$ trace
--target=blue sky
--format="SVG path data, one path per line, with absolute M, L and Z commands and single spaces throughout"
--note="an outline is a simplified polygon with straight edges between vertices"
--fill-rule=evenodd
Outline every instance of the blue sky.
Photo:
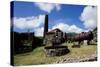
M 89 29 L 87 28 L 86 27 L 86 23 L 84 23 L 88 20 L 84 19 L 84 14 L 85 16 L 88 12 L 89 14 L 88 10 L 90 10 L 90 14 L 92 12 L 93 12 L 94 7 L 90 6 L 89 7 L 85 5 L 79 5 L 63 4 L 56 4 L 56 6 L 54 2 L 54 4 L 46 3 L 39 3 L 27 2 L 19 1 L 15 1 L 14 4 L 13 9 L 14 7 L 13 14 L 14 12 L 13 16 L 15 16 L 12 18 L 17 18 L 17 22 L 16 20 L 17 23 L 20 23 L 18 22 L 19 18 L 23 18 L 24 19 L 28 17 L 40 17 L 38 16 L 48 14 L 49 18 L 49 29 L 53 29 L 60 26 L 59 24 L 63 25 L 62 26 L 64 25 L 67 29 L 67 27 L 71 27 L 72 28 L 68 30 L 71 30 L 73 28 L 80 29 L 79 31 L 81 31 L 81 32 Z M 27 27 L 26 29 L 25 27 L 21 29 L 20 26 L 18 26 L 19 25 L 21 24 L 17 24 L 17 25 L 16 27 L 16 23 L 15 23 L 14 30 L 15 31 L 19 32 L 23 32 L 27 31 Z M 29 28 L 31 29 L 30 30 L 35 32 L 34 28 L 36 29 L 36 28 L 40 29 L 38 28 L 43 28 L 43 24 L 44 25 L 40 20 L 41 24 L 37 27 Z M 65 28 L 64 32 L 68 31 L 66 29 Z M 23 22 L 22 24 L 25 23 L 27 22 Z M 84 8 L 87 7 L 87 9 Z M 82 19 L 79 18 L 82 17 Z M 61 29 L 63 30 L 62 27 Z M 90 17 L 89 15 L 88 17 Z M 34 21 L 34 18 L 33 19 Z

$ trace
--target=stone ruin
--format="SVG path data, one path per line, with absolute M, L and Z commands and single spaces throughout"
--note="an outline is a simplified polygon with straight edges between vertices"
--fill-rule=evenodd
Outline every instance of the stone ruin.
M 66 34 L 64 33 L 59 29 L 54 29 L 48 32 L 48 15 L 46 15 L 45 18 L 44 30 L 44 34 L 43 39 L 44 37 L 43 44 L 45 45 L 44 50 L 47 56 L 58 56 L 63 55 L 69 52 L 68 47 L 66 46 L 60 45 L 65 41 L 66 37 Z
M 69 52 L 68 47 L 66 46 L 61 45 L 64 41 L 66 37 L 66 34 L 61 31 L 62 30 L 56 29 L 52 30 L 48 32 L 48 15 L 46 15 L 45 18 L 44 31 L 44 35 L 43 39 L 44 37 L 43 44 L 45 45 L 44 50 L 47 56 L 58 56 L 63 55 Z
M 66 37 L 65 32 L 64 34 L 61 30 L 57 29 L 52 30 L 48 32 L 48 15 L 46 15 L 45 18 L 44 31 L 44 35 L 43 39 L 44 37 L 43 44 L 45 45 L 44 50 L 47 56 L 58 56 L 68 53 L 69 51 L 67 46 L 63 46 L 61 45 L 64 41 Z
M 47 56 L 60 56 L 65 54 L 69 52 L 69 51 L 67 46 L 60 45 L 64 42 L 65 38 L 65 33 L 64 33 L 58 29 L 54 29 L 54 30 L 47 32 L 45 36 L 44 43 L 46 45 L 44 49 L 46 50 L 44 50 Z

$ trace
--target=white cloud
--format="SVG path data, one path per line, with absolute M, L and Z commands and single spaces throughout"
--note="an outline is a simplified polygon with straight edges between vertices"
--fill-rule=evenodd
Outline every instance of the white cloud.
M 75 25 L 69 25 L 61 22 L 59 23 L 58 23 L 51 28 L 53 29 L 58 28 L 64 32 L 68 33 L 69 32 L 74 32 L 79 33 L 84 31 L 86 31 L 80 28 Z
M 54 9 L 56 9 L 58 12 L 61 8 L 61 5 L 60 4 L 48 3 L 35 3 L 35 6 L 39 8 L 41 9 L 39 10 L 42 10 L 48 13 L 49 13 Z
M 44 27 L 42 27 L 34 29 L 35 31 L 35 36 L 43 36 Z
M 81 14 L 80 18 L 81 22 L 82 20 L 85 27 L 86 28 L 90 30 L 94 29 L 97 25 L 97 7 L 87 6 L 86 6 Z
M 67 32 L 67 30 L 69 27 L 70 26 L 64 23 L 60 23 L 62 22 L 58 23 L 51 28 L 53 29 L 58 28 L 64 32 Z
M 44 23 L 45 16 L 44 15 L 40 15 L 38 16 L 26 17 L 22 18 L 22 17 L 19 18 L 15 17 L 14 16 L 13 21 L 14 25 L 13 23 L 14 27 L 15 27 L 19 29 L 32 29 L 38 27 Z
M 13 19 L 13 23 L 14 27 L 19 28 L 17 29 L 25 30 L 30 29 L 34 30 L 35 34 L 35 36 L 43 36 L 43 29 L 45 28 L 41 27 L 44 23 L 45 16 L 44 15 L 40 15 L 38 16 L 24 17 L 25 18 L 19 17 L 20 18 L 14 17 Z
M 58 23 L 51 27 L 53 28 L 47 30 L 51 31 L 50 30 L 58 28 L 64 32 L 69 33 L 67 32 L 71 32 L 80 33 L 84 31 L 84 32 L 87 31 L 80 28 L 75 25 L 69 25 L 62 22 Z M 45 27 L 38 27 L 40 28 L 36 28 L 34 29 L 35 33 L 35 36 L 43 36 L 44 28 Z
M 84 30 L 80 28 L 75 25 L 71 25 L 68 29 L 68 32 L 73 32 L 80 33 L 84 31 Z

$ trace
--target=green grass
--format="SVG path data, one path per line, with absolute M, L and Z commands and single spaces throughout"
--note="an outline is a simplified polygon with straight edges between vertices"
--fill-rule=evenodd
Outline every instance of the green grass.
M 72 44 L 69 44 L 65 43 L 62 45 L 67 45 L 70 51 L 71 52 L 65 55 L 61 56 L 48 57 L 46 56 L 44 50 L 43 52 L 44 47 L 38 47 L 31 52 L 26 53 L 22 54 L 18 54 L 14 56 L 14 65 L 19 65 L 17 66 L 22 65 L 30 65 L 45 64 L 51 64 L 61 59 L 66 58 L 70 58 L 68 57 L 74 58 L 78 56 L 79 57 L 83 57 L 94 54 L 95 53 L 97 49 L 97 45 L 82 45 L 81 48 L 71 48 Z

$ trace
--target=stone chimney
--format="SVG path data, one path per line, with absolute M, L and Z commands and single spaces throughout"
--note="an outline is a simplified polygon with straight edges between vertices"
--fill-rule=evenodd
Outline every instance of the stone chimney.
M 43 37 L 45 37 L 46 32 L 48 32 L 48 15 L 45 15 L 45 19 L 44 28 L 44 33 Z

